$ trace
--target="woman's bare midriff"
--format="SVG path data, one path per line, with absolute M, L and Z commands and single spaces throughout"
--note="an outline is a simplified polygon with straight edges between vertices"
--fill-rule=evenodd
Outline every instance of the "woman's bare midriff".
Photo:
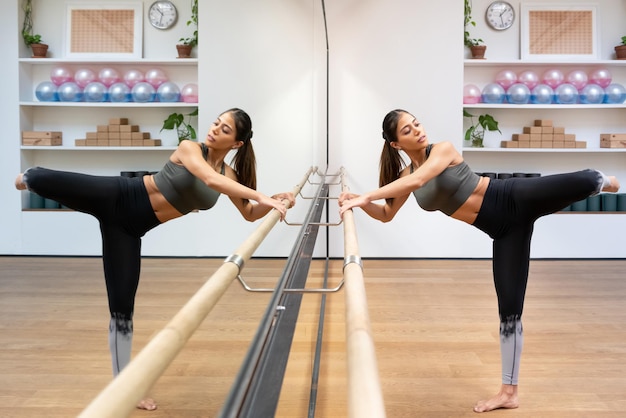
M 488 177 L 480 177 L 479 183 L 469 197 L 450 217 L 463 221 L 471 225 L 476 219 L 482 205 L 486 190 L 490 180 Z
M 181 216 L 183 215 L 166 200 L 157 187 L 152 175 L 147 175 L 143 177 L 144 184 L 148 193 L 151 205 L 158 220 L 162 223 Z

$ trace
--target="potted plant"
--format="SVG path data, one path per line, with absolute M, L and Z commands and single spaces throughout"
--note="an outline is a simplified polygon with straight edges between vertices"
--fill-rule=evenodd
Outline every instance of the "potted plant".
M 48 45 L 43 42 L 41 35 L 33 33 L 32 10 L 32 0 L 24 0 L 23 4 L 24 18 L 22 33 L 23 39 L 26 45 L 30 47 L 33 53 L 33 58 L 45 58 L 47 54 Z
M 621 44 L 615 47 L 616 58 L 621 60 L 622 59 L 626 59 L 626 36 L 622 36 L 621 39 Z
M 498 126 L 498 122 L 490 114 L 482 114 L 477 117 L 477 122 L 475 123 L 476 116 L 463 109 L 463 116 L 470 119 L 471 126 L 465 131 L 465 141 L 470 141 L 472 147 L 484 147 L 483 143 L 485 131 L 496 131 L 501 132 Z
M 471 0 L 465 0 L 464 23 L 464 45 L 469 48 L 472 54 L 472 58 L 479 59 L 483 59 L 485 55 L 486 47 L 483 40 L 479 38 L 472 38 L 468 30 L 468 25 L 476 26 L 475 22 L 472 18 L 472 7 Z
M 164 130 L 171 130 L 175 129 L 177 133 L 179 144 L 184 140 L 195 140 L 197 137 L 195 129 L 191 124 L 191 117 L 198 117 L 198 108 L 195 108 L 193 111 L 185 115 L 176 112 L 169 115 L 167 119 L 164 122 L 160 132 Z M 186 122 L 184 117 L 187 116 L 188 120 Z
M 187 26 L 195 25 L 195 29 L 193 32 L 192 36 L 185 38 L 184 37 L 179 39 L 179 44 L 176 45 L 178 52 L 179 58 L 187 58 L 191 57 L 191 53 L 192 49 L 198 45 L 198 32 L 197 28 L 198 22 L 198 0 L 192 0 L 191 7 L 191 18 L 186 22 Z

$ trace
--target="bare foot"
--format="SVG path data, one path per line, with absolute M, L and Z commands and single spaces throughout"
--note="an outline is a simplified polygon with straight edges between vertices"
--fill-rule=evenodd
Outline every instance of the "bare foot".
M 23 175 L 24 174 L 20 173 L 15 180 L 15 186 L 17 190 L 26 190 L 26 185 L 23 181 Z
M 513 409 L 518 408 L 517 385 L 505 385 L 503 384 L 499 393 L 492 398 L 491 399 L 479 401 L 473 408 L 474 412 L 486 412 L 498 409 Z
M 610 180 L 610 185 L 607 186 L 602 189 L 602 191 L 611 192 L 616 192 L 619 190 L 620 186 L 619 182 L 616 177 L 612 176 L 607 176 Z
M 147 398 L 142 400 L 138 403 L 137 408 L 145 410 L 152 411 L 157 409 L 157 406 L 154 400 L 150 398 Z

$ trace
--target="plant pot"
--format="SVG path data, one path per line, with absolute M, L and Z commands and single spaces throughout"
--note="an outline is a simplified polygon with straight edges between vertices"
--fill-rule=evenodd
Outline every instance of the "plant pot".
M 33 55 L 31 56 L 34 58 L 44 58 L 47 56 L 48 46 L 47 44 L 30 44 Z
M 626 59 L 626 45 L 617 45 L 619 46 L 615 46 L 616 59 L 621 60 Z
M 178 53 L 178 58 L 189 58 L 191 57 L 192 45 L 178 44 L 176 46 Z
M 477 45 L 470 47 L 470 48 L 473 60 L 474 59 L 484 59 L 487 46 L 485 45 Z

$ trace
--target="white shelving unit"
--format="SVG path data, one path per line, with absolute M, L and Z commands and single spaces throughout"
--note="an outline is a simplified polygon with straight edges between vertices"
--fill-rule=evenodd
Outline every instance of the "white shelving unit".
M 64 67 L 74 73 L 80 69 L 90 69 L 97 74 L 102 68 L 114 68 L 122 77 L 128 70 L 135 69 L 144 73 L 152 69 L 159 69 L 167 75 L 169 81 L 176 83 L 180 88 L 189 83 L 198 83 L 197 59 L 148 60 L 144 59 L 134 61 L 104 60 L 84 61 L 57 59 L 41 59 L 23 58 L 19 60 L 20 112 L 20 131 L 62 131 L 64 143 L 60 146 L 20 146 L 21 169 L 39 165 L 94 174 L 116 175 L 123 171 L 154 171 L 160 169 L 168 154 L 175 149 L 178 141 L 174 131 L 161 131 L 163 121 L 174 111 L 185 114 L 197 107 L 197 103 L 175 102 L 89 102 L 37 101 L 35 94 L 37 85 L 44 81 L 50 81 L 53 68 Z M 149 132 L 152 139 L 162 139 L 162 146 L 148 147 L 109 147 L 75 146 L 75 140 L 85 138 L 87 132 L 95 132 L 98 125 L 107 125 L 110 118 L 127 117 L 130 125 L 138 125 L 141 132 Z M 22 203 L 22 208 L 28 208 L 28 200 L 26 195 Z

